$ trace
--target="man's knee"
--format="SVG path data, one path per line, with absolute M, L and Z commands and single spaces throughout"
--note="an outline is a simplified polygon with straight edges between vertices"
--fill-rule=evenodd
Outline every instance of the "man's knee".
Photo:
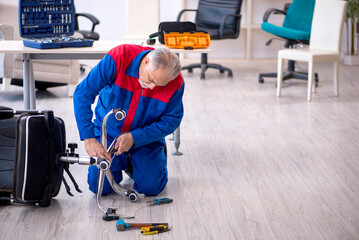
M 146 195 L 147 196 L 155 196 L 162 192 L 164 189 L 168 181 L 167 172 L 166 170 L 157 175 L 156 177 L 151 179 L 151 178 L 144 176 L 140 178 L 136 178 L 136 176 L 134 176 L 135 183 L 134 185 L 134 189 L 138 192 Z

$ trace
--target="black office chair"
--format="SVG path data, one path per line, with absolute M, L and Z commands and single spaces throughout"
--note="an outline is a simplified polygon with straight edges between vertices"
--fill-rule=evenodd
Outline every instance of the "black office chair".
M 286 4 L 283 10 L 272 8 L 268 9 L 265 13 L 263 17 L 263 22 L 261 26 L 261 29 L 278 37 L 286 41 L 284 47 L 289 48 L 295 48 L 297 44 L 309 44 L 312 20 L 314 10 L 315 0 L 293 0 L 292 4 Z M 308 80 L 308 74 L 304 72 L 299 72 L 295 70 L 295 61 L 289 59 L 287 70 L 283 75 L 283 81 L 293 78 L 297 79 Z M 286 15 L 282 26 L 277 26 L 268 22 L 268 20 L 271 14 L 281 14 Z M 277 71 L 272 73 L 259 73 L 258 83 L 264 83 L 264 77 L 277 77 Z M 318 75 L 319 74 L 315 73 L 315 77 L 316 85 L 318 85 Z M 265 44 L 268 46 L 274 38 L 272 38 Z
M 195 22 L 198 31 L 206 31 L 210 34 L 211 40 L 231 39 L 235 39 L 239 36 L 240 28 L 240 23 L 241 17 L 240 13 L 242 2 L 242 0 L 200 0 L 198 5 L 198 9 L 185 9 L 181 10 L 177 17 L 177 21 L 180 21 L 182 14 L 187 11 L 196 11 Z M 201 53 L 201 64 L 193 64 L 186 66 L 182 67 L 182 70 L 188 69 L 188 72 L 192 72 L 194 68 L 201 68 L 201 72 L 200 79 L 205 79 L 205 72 L 207 68 L 213 68 L 218 69 L 221 73 L 228 72 L 228 77 L 233 77 L 232 70 L 226 67 L 216 64 L 212 64 L 208 63 L 207 58 L 207 53 Z
M 95 31 L 95 26 L 99 24 L 100 22 L 95 16 L 89 13 L 76 13 L 75 11 L 75 32 L 82 34 L 85 39 L 99 40 L 100 35 L 96 32 Z M 84 17 L 88 19 L 92 22 L 92 26 L 91 30 L 80 30 L 79 27 L 78 17 Z

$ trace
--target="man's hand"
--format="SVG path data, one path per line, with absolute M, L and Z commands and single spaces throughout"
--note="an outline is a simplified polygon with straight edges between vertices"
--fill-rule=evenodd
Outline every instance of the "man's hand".
M 104 158 L 110 161 L 112 161 L 112 160 L 111 156 L 95 138 L 84 139 L 85 149 L 86 151 L 90 157 L 99 157 Z
M 117 150 L 115 153 L 115 155 L 119 155 L 123 153 L 124 152 L 126 152 L 133 146 L 134 142 L 133 138 L 131 133 L 127 133 L 120 135 L 117 139 L 116 144 L 115 142 L 115 147 Z

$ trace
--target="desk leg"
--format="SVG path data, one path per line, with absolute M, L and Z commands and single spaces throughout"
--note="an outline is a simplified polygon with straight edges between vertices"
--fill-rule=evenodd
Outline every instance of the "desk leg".
M 34 75 L 33 64 L 30 58 L 29 60 L 29 77 L 30 75 L 29 82 L 29 95 L 30 105 L 30 109 L 36 109 L 36 99 L 35 84 Z
M 172 155 L 183 155 L 181 154 L 183 153 L 178 151 L 180 144 L 180 126 L 175 130 L 174 135 L 174 145 L 176 149 L 175 152 L 172 153 Z
M 23 93 L 24 105 L 24 109 L 36 109 L 36 100 L 34 82 L 33 72 L 32 63 L 29 54 L 24 53 L 23 56 Z
M 30 103 L 29 98 L 30 100 L 29 87 L 29 58 L 28 54 L 23 54 L 23 93 L 24 109 L 30 109 Z

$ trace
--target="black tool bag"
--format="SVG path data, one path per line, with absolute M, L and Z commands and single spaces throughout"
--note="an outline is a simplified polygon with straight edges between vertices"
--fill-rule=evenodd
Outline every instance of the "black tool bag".
M 150 38 L 153 38 L 158 36 L 159 40 L 160 43 L 165 44 L 164 35 L 165 33 L 176 32 L 182 33 L 185 32 L 191 32 L 196 31 L 196 24 L 192 22 L 188 21 L 181 22 L 173 21 L 171 22 L 161 22 L 159 25 L 158 30 L 159 31 L 149 35 Z
M 52 111 L 14 111 L 8 108 L 0 106 L 0 195 L 2 202 L 10 201 L 28 204 L 36 204 L 42 206 L 49 206 L 52 198 L 56 196 L 60 189 L 63 178 L 63 163 L 58 161 L 58 155 L 65 152 L 66 146 L 65 126 L 64 122 L 61 118 L 55 117 Z

